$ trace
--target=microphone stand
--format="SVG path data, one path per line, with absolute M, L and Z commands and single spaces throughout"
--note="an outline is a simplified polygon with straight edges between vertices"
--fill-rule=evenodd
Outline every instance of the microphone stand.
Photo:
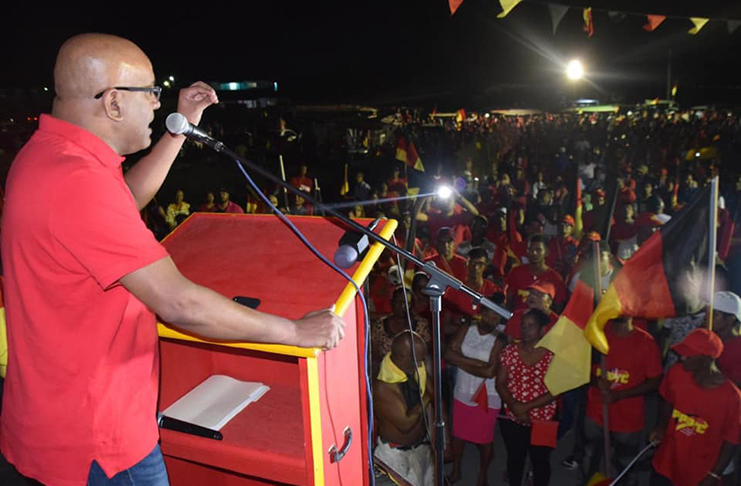
M 448 288 L 460 291 L 469 296 L 476 305 L 482 305 L 492 310 L 504 318 L 509 319 L 512 313 L 468 287 L 452 276 L 437 268 L 433 262 L 425 262 L 417 258 L 413 253 L 399 247 L 344 215 L 325 205 L 307 193 L 289 184 L 252 162 L 242 157 L 220 142 L 214 141 L 207 144 L 217 152 L 222 153 L 264 177 L 276 183 L 284 189 L 302 197 L 317 208 L 341 221 L 347 226 L 365 235 L 370 239 L 384 246 L 417 266 L 431 277 L 423 293 L 429 297 L 433 320 L 433 347 L 434 363 L 433 370 L 435 398 L 435 428 L 434 432 L 435 486 L 444 486 L 444 446 L 445 442 L 444 421 L 442 415 L 441 350 L 441 323 L 442 297 Z M 203 141 L 197 134 L 191 138 Z

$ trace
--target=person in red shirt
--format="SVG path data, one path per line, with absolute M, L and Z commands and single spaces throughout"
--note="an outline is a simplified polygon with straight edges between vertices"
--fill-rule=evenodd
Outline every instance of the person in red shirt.
M 334 348 L 344 334 L 344 322 L 328 308 L 295 321 L 253 310 L 186 279 L 144 224 L 139 213 L 159 190 L 186 137 L 166 133 L 155 146 L 124 174 L 121 167 L 125 157 L 151 146 L 151 123 L 160 104 L 152 64 L 140 48 L 126 39 L 106 34 L 81 34 L 68 39 L 59 50 L 54 71 L 55 96 L 51 115 L 40 116 L 39 127 L 15 159 L 8 175 L 3 219 L 2 250 L 9 356 L 0 421 L 0 450 L 22 475 L 51 486 L 73 486 L 108 483 L 106 476 L 147 485 L 167 485 L 167 475 L 158 444 L 159 434 L 156 419 L 159 367 L 158 341 L 155 312 L 165 321 L 201 337 L 219 340 L 271 342 L 300 346 Z M 179 92 L 176 110 L 197 126 L 205 109 L 218 101 L 215 91 L 205 83 L 197 82 Z
M 449 227 L 443 227 L 436 233 L 435 246 L 438 254 L 425 260 L 434 262 L 436 266 L 461 281 L 465 281 L 468 274 L 468 268 L 466 259 L 455 254 L 455 238 L 453 229 Z
M 549 282 L 555 287 L 554 308 L 561 309 L 567 298 L 567 290 L 562 277 L 545 263 L 547 252 L 546 239 L 541 235 L 534 235 L 530 240 L 528 246 L 528 259 L 529 263 L 515 267 L 508 273 L 505 279 L 505 288 L 508 305 L 515 310 L 527 308 L 527 289 L 533 282 Z
M 549 323 L 546 327 L 544 332 L 547 333 L 551 329 L 558 319 L 559 315 L 551 310 L 555 289 L 552 283 L 548 282 L 535 282 L 528 287 L 528 294 L 526 302 L 528 308 L 518 310 L 514 312 L 511 318 L 507 321 L 504 333 L 511 342 L 521 338 L 521 332 L 522 318 L 529 309 L 539 309 L 549 317 Z
M 299 189 L 305 192 L 310 194 L 312 193 L 313 183 L 312 179 L 307 176 L 308 168 L 305 163 L 301 163 L 299 167 L 299 171 L 298 175 L 291 178 L 290 184 Z
M 484 271 L 486 270 L 489 260 L 486 252 L 483 248 L 477 247 L 470 250 L 467 265 L 467 277 L 464 281 L 465 285 L 484 296 L 492 295 L 496 292 L 501 292 L 501 288 L 496 284 L 490 280 L 484 278 Z M 481 310 L 480 306 L 474 304 L 469 296 L 460 291 L 451 290 L 446 299 L 447 311 L 471 318 L 480 314 Z
M 559 236 L 551 239 L 548 245 L 548 255 L 546 259 L 546 264 L 558 272 L 563 277 L 568 276 L 571 265 L 575 259 L 578 246 L 578 241 L 572 236 L 573 228 L 575 223 L 574 218 L 570 215 L 566 215 L 560 220 L 558 228 L 559 230 Z
M 497 278 L 503 278 L 515 263 L 519 264 L 519 260 L 513 249 L 522 243 L 522 236 L 516 229 L 511 221 L 511 227 L 508 227 L 506 208 L 500 208 L 493 215 L 487 231 L 486 237 L 495 244 L 495 249 L 494 256 L 492 262 L 497 274 Z
M 222 187 L 220 190 L 220 201 L 216 203 L 216 207 L 215 212 L 228 213 L 244 213 L 242 207 L 230 200 L 230 194 L 228 189 Z
M 720 484 L 723 472 L 730 462 L 741 435 L 741 392 L 715 367 L 715 360 L 723 353 L 723 343 L 716 334 L 706 329 L 695 329 L 686 336 L 684 340 L 671 348 L 680 355 L 680 362 L 669 369 L 659 388 L 659 392 L 664 401 L 660 409 L 657 427 L 650 435 L 650 441 L 660 443 L 652 461 L 653 470 L 651 486 L 708 486 Z
M 611 441 L 614 451 L 612 455 L 613 471 L 621 471 L 626 468 L 634 456 L 638 453 L 640 437 L 644 426 L 644 396 L 656 390 L 661 380 L 662 370 L 660 354 L 657 346 L 650 334 L 633 326 L 631 317 L 622 317 L 606 323 L 605 332 L 610 348 L 609 354 L 605 357 L 607 376 L 603 378 L 600 364 L 594 364 L 592 368 L 592 385 L 588 388 L 586 416 L 584 427 L 585 443 L 583 478 L 585 484 L 596 473 L 602 459 L 604 448 L 603 415 L 603 402 L 609 405 L 609 421 Z M 626 484 L 635 484 L 637 478 L 629 473 Z
M 407 180 L 400 176 L 400 169 L 397 165 L 393 169 L 393 175 L 387 182 L 389 190 L 401 195 L 406 195 L 407 191 Z
M 427 212 L 421 212 L 417 214 L 417 220 L 427 222 L 430 235 L 436 235 L 444 226 L 452 229 L 454 234 L 455 246 L 459 245 L 462 241 L 471 239 L 470 225 L 472 217 L 479 214 L 475 206 L 469 202 L 466 198 L 454 190 L 455 197 L 451 197 L 447 199 L 435 199 L 433 206 L 438 205 L 440 208 L 439 212 L 432 209 Z M 459 201 L 460 205 L 455 202 Z
M 714 331 L 723 342 L 724 350 L 717 360 L 716 363 L 721 372 L 737 386 L 741 388 L 741 334 L 739 330 L 741 322 L 741 298 L 729 290 L 714 293 L 714 301 L 712 326 Z

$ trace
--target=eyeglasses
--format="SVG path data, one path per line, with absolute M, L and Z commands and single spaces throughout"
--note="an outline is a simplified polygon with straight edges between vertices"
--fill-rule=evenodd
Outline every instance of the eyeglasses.
M 153 95 L 158 102 L 160 100 L 162 89 L 162 87 L 156 86 L 152 87 L 117 87 L 109 88 L 99 93 L 94 96 L 95 99 L 100 99 L 106 91 L 111 89 L 127 91 L 136 92 L 147 92 Z

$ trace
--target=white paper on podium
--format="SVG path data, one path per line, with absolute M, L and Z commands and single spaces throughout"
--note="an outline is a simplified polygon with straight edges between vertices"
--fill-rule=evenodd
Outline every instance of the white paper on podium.
M 215 430 L 219 430 L 249 404 L 260 399 L 270 388 L 262 383 L 241 381 L 225 375 L 212 375 L 163 411 L 163 415 Z

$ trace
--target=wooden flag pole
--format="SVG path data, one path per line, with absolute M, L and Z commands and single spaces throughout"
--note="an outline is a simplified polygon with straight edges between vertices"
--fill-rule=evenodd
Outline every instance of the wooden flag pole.
M 607 478 L 612 477 L 611 452 L 610 427 L 609 422 L 609 405 L 603 400 L 603 430 L 605 454 L 604 453 L 605 467 L 605 474 Z M 601 281 L 600 260 L 601 254 L 599 242 L 593 242 L 592 247 L 592 251 L 594 274 L 594 292 L 596 303 L 598 303 L 602 294 Z M 606 380 L 608 376 L 606 364 L 606 356 L 602 354 L 600 364 L 601 378 Z
M 708 296 L 707 321 L 708 329 L 712 331 L 713 327 L 713 310 L 714 304 L 715 282 L 716 251 L 717 245 L 717 214 L 719 186 L 719 177 L 717 176 L 711 180 L 709 225 L 708 256 L 708 275 L 709 281 L 708 290 L 709 294 Z
M 283 182 L 287 182 L 286 179 L 285 171 L 282 154 L 280 155 L 279 156 L 279 160 L 281 175 Z M 283 190 L 285 207 L 287 213 L 289 210 L 289 202 L 287 189 L 284 186 Z

